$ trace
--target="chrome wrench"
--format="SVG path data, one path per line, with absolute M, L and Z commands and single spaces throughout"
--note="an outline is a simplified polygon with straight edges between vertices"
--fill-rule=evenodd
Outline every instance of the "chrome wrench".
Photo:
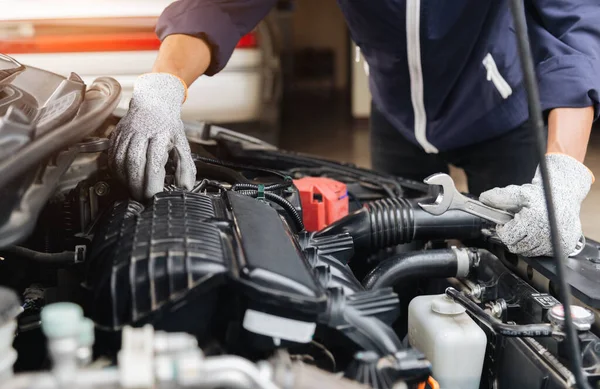
M 441 191 L 434 202 L 430 204 L 419 203 L 419 206 L 428 213 L 439 216 L 450 210 L 461 210 L 497 224 L 505 224 L 514 218 L 514 214 L 488 206 L 477 200 L 469 198 L 458 191 L 453 180 L 448 174 L 438 173 L 427 178 L 423 181 L 429 185 L 438 185 L 442 187 Z
M 505 224 L 514 218 L 514 214 L 488 206 L 477 200 L 468 197 L 459 192 L 455 185 L 453 180 L 448 174 L 442 173 L 437 173 L 426 178 L 424 182 L 429 185 L 438 185 L 443 188 L 433 203 L 426 204 L 419 202 L 419 206 L 425 211 L 433 215 L 439 216 L 450 210 L 460 210 L 482 218 L 491 222 L 498 224 Z M 580 253 L 585 247 L 585 237 L 582 235 L 575 250 L 570 256 L 574 256 Z

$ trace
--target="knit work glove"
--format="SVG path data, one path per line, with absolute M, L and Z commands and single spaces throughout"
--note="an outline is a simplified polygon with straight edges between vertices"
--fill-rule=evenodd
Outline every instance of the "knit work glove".
M 480 201 L 490 206 L 515 213 L 514 219 L 504 225 L 497 226 L 497 235 L 507 247 L 510 252 L 528 257 L 545 256 L 552 256 L 553 252 L 546 204 L 539 166 L 531 183 L 519 186 L 512 185 L 504 188 L 497 188 L 481 193 Z M 568 255 L 573 252 L 582 233 L 580 218 L 580 212 L 581 204 L 587 195 L 594 180 L 593 174 L 582 164 L 570 156 L 559 154 L 548 154 L 546 158 L 548 168 L 557 220 L 561 238 L 560 247 L 563 255 Z
M 112 169 L 123 182 L 129 186 L 133 198 L 140 200 L 147 199 L 164 189 L 165 168 L 170 152 L 174 150 L 176 168 L 175 185 L 191 190 L 195 182 L 196 168 L 191 156 L 190 147 L 184 132 L 184 127 L 181 117 L 181 108 L 186 96 L 186 88 L 183 82 L 175 76 L 164 73 L 152 73 L 143 75 L 136 81 L 128 112 L 120 121 L 111 137 L 109 153 L 109 162 Z

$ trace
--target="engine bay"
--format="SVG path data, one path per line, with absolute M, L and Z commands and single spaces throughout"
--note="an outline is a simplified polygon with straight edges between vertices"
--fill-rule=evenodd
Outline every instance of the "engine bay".
M 169 161 L 164 191 L 144 203 L 131 199 L 125 186 L 112 175 L 107 163 L 108 138 L 117 120 L 111 113 L 118 102 L 119 86 L 113 79 L 99 79 L 87 88 L 78 76 L 62 77 L 4 58 L 0 83 L 5 97 L 0 101 L 0 152 L 4 157 L 0 167 L 0 388 L 114 387 L 283 388 L 571 388 L 574 381 L 565 347 L 564 318 L 558 296 L 554 258 L 526 258 L 510 254 L 495 237 L 493 223 L 455 209 L 436 216 L 424 211 L 419 203 L 435 200 L 437 192 L 428 185 L 324 159 L 281 150 L 252 137 L 205 123 L 185 124 L 198 174 L 195 187 L 188 192 L 173 185 L 174 165 Z M 573 291 L 573 314 L 586 375 L 593 388 L 600 382 L 600 340 L 596 317 L 600 306 L 600 245 L 589 238 L 581 252 L 567 259 L 567 279 Z

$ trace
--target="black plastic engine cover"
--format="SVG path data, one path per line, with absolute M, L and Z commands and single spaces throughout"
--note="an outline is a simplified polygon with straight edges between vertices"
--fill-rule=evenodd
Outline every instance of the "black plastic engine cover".
M 257 291 L 278 290 L 278 300 L 287 295 L 292 299 L 294 294 L 315 298 L 323 294 L 323 290 L 319 285 L 289 230 L 284 228 L 279 214 L 269 205 L 250 197 L 228 192 L 227 197 L 234 216 L 236 228 L 244 253 L 244 261 L 240 263 L 241 267 L 240 277 L 244 284 Z
M 155 196 L 150 205 L 145 208 L 139 203 L 132 201 L 115 204 L 96 232 L 90 258 L 86 286 L 92 295 L 88 310 L 100 327 L 117 330 L 126 324 L 152 321 L 161 311 L 174 309 L 176 303 L 185 301 L 191 291 L 209 291 L 213 286 L 223 282 L 224 275 L 230 267 L 230 259 L 224 254 L 221 232 L 215 224 L 207 221 L 215 217 L 214 200 L 204 195 L 180 192 L 166 192 Z
M 135 201 L 116 203 L 100 223 L 92 244 L 85 285 L 90 297 L 87 307 L 88 313 L 100 327 L 109 330 L 117 330 L 128 324 L 138 325 L 150 322 L 159 327 L 160 318 L 182 309 L 204 313 L 203 321 L 208 322 L 221 286 L 240 289 L 240 294 L 251 300 L 253 306 L 259 305 L 263 311 L 275 310 L 283 316 L 313 320 L 326 309 L 325 291 L 318 282 L 289 229 L 274 208 L 255 199 L 233 193 L 218 196 L 178 191 L 158 193 L 146 207 Z

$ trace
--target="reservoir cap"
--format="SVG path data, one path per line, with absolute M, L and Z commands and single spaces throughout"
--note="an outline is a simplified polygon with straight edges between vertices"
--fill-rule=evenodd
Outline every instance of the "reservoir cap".
M 78 337 L 81 330 L 81 322 L 83 318 L 83 311 L 81 307 L 75 304 L 66 302 L 61 302 L 48 305 L 41 310 L 41 321 L 43 333 L 49 338 L 57 338 L 73 336 Z
M 589 310 L 581 306 L 571 305 L 571 317 L 576 330 L 581 331 L 586 331 L 590 329 L 595 320 L 594 314 Z M 564 327 L 565 315 L 563 305 L 556 305 L 548 311 L 548 317 L 551 323 L 559 327 Z
M 451 298 L 444 294 L 439 296 L 434 300 L 432 301 L 431 306 L 432 311 L 439 314 L 448 315 L 456 315 L 464 313 L 466 310 L 463 306 L 457 303 Z

